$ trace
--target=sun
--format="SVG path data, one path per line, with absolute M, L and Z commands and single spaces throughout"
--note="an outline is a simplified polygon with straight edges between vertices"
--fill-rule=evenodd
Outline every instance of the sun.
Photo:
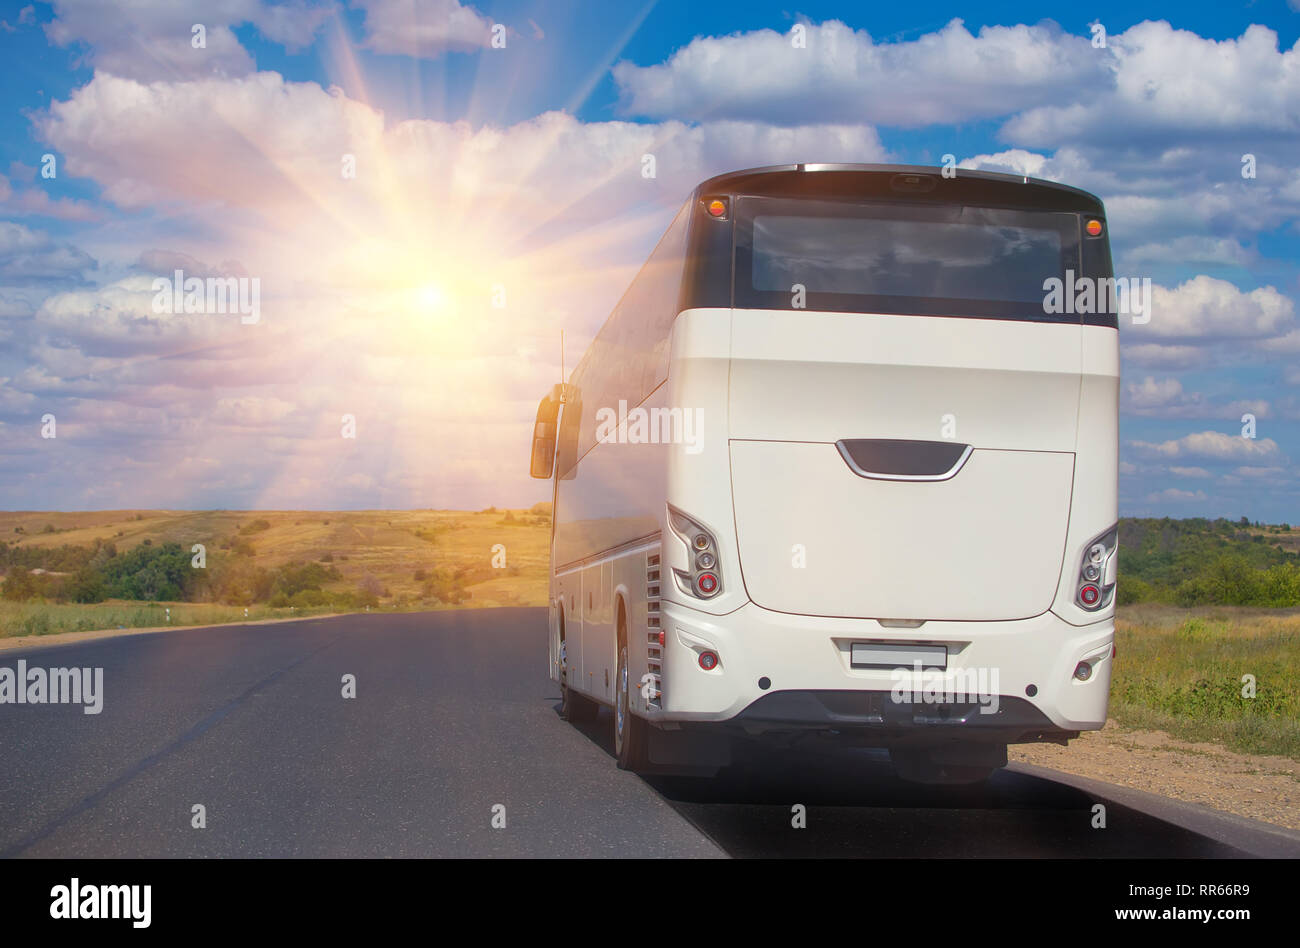
M 426 284 L 417 288 L 415 292 L 415 303 L 418 309 L 428 312 L 432 312 L 441 308 L 445 301 L 445 295 L 441 287 L 436 284 Z

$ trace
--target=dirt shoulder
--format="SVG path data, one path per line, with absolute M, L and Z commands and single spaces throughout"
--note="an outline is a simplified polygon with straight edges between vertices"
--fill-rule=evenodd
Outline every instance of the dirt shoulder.
M 1283 757 L 1248 755 L 1230 751 L 1216 744 L 1183 742 L 1159 731 L 1123 730 L 1111 719 L 1102 731 L 1086 732 L 1067 747 L 1048 744 L 1012 745 L 1008 752 L 1009 760 L 1029 763 L 1205 806 L 1300 831 L 1300 763 Z

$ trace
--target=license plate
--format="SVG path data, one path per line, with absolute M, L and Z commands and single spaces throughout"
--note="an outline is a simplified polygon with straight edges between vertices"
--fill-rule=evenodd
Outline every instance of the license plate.
M 901 644 L 873 643 L 851 643 L 851 667 L 856 668 L 889 669 L 901 668 L 914 669 L 919 661 L 922 669 L 946 669 L 947 653 L 947 646 L 932 646 Z

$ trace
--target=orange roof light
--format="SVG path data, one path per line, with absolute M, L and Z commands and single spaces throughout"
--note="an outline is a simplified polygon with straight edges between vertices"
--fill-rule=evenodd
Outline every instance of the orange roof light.
M 1097 237 L 1101 235 L 1103 230 L 1103 225 L 1101 220 L 1093 218 L 1086 221 L 1085 230 L 1088 236 L 1093 237 Z
M 711 215 L 715 217 L 722 217 L 726 212 L 726 203 L 720 199 L 714 199 L 708 203 L 708 210 Z

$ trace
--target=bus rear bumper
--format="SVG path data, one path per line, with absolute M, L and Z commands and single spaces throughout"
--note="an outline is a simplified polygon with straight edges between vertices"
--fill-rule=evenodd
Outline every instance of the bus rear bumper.
M 930 621 L 914 629 L 883 626 L 875 620 L 792 615 L 765 610 L 751 602 L 727 615 L 713 616 L 671 601 L 660 606 L 665 639 L 661 709 L 634 708 L 634 712 L 669 730 L 707 724 L 724 725 L 733 732 L 754 735 L 818 731 L 881 746 L 958 739 L 993 742 L 1062 741 L 1105 726 L 1115 634 L 1113 616 L 1085 626 L 1076 626 L 1049 612 L 1028 619 L 996 622 Z M 853 643 L 870 643 L 945 649 L 943 668 L 903 669 L 854 667 Z M 717 652 L 717 666 L 705 670 L 698 660 L 705 649 Z
M 954 703 L 899 702 L 891 692 L 850 690 L 828 691 L 778 691 L 761 697 L 722 725 L 745 737 L 803 737 L 812 732 L 862 746 L 928 746 L 956 741 L 1003 744 L 1035 742 L 1063 742 L 1078 736 L 1079 731 L 1058 728 L 1045 714 L 1021 697 L 989 695 L 983 701 Z

